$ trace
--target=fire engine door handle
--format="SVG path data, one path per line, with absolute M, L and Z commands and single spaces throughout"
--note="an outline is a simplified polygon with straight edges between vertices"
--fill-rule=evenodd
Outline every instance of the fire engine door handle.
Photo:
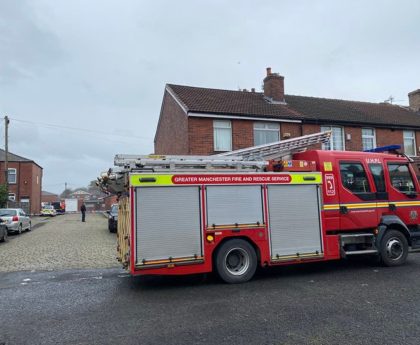
M 347 206 L 340 206 L 340 213 L 345 214 L 349 213 L 348 212 L 348 210 Z

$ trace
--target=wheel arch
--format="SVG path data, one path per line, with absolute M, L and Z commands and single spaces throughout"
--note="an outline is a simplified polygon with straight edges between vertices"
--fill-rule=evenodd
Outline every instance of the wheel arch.
M 212 265 L 213 269 L 216 259 L 217 254 L 222 245 L 227 242 L 231 240 L 241 239 L 249 243 L 253 248 L 256 254 L 257 258 L 257 265 L 260 266 L 261 264 L 261 253 L 260 249 L 256 243 L 253 240 L 246 236 L 232 236 L 230 237 L 226 237 L 219 242 L 216 247 L 213 251 L 212 256 Z
M 379 226 L 378 227 L 379 232 L 377 238 L 377 245 L 379 245 L 385 233 L 391 229 L 399 231 L 405 236 L 410 247 L 411 245 L 411 238 L 409 230 L 405 224 L 398 216 L 392 215 L 386 215 L 381 218 L 381 222 Z

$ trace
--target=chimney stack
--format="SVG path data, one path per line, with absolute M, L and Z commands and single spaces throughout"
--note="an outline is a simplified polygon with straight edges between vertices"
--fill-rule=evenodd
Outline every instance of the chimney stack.
M 263 80 L 264 86 L 264 96 L 271 100 L 273 102 L 281 102 L 279 103 L 285 102 L 284 93 L 284 77 L 279 75 L 278 73 L 271 73 L 271 67 L 266 67 L 267 75 Z
M 417 112 L 420 111 L 420 89 L 416 89 L 418 90 L 413 91 L 408 94 L 409 102 L 409 106 L 411 109 L 412 110 Z

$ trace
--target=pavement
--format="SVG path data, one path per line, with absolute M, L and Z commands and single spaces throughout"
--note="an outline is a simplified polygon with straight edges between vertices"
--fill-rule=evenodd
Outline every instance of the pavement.
M 80 214 L 66 214 L 50 218 L 32 217 L 33 230 L 29 232 L 24 232 L 20 235 L 10 235 L 8 243 L 0 243 L 0 271 L 45 270 L 56 270 L 78 268 L 103 268 L 120 266 L 116 258 L 116 234 L 109 232 L 107 228 L 107 219 L 101 214 L 87 214 L 86 222 L 82 224 Z
M 361 260 L 318 263 L 262 270 L 251 282 L 239 285 L 225 285 L 212 276 L 168 277 L 131 277 L 120 269 L 72 270 L 49 272 L 12 272 L 0 273 L 0 344 L 140 344 L 145 345 L 160 344 L 258 344 L 300 344 L 321 345 L 325 344 L 418 345 L 420 338 L 420 254 L 411 254 L 406 265 L 393 268 L 379 267 Z

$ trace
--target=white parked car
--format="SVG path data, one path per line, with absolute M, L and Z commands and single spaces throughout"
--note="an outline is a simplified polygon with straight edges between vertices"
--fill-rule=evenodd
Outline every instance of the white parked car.
M 9 233 L 14 232 L 20 233 L 25 230 L 30 231 L 31 229 L 31 220 L 29 216 L 21 209 L 15 209 L 10 208 L 6 209 L 0 209 L 0 219 L 4 222 Z

